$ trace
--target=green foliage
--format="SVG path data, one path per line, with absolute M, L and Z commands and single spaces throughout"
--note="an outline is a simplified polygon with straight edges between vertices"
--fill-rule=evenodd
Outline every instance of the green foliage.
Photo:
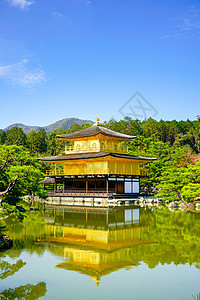
M 9 145 L 18 145 L 16 146 L 24 145 L 22 146 L 26 145 L 26 139 L 27 139 L 26 135 L 21 128 L 17 127 L 13 127 L 13 128 L 7 131 L 6 134 L 7 138 L 6 139 L 6 143 Z
M 129 118 L 126 118 L 118 122 L 112 120 L 106 124 L 106 128 L 133 135 L 137 135 L 137 138 L 132 141 L 127 143 L 129 150 L 129 154 L 141 156 L 154 157 L 159 159 L 150 163 L 141 164 L 141 170 L 149 170 L 149 177 L 141 178 L 140 185 L 142 193 L 145 187 L 148 187 L 150 191 L 152 187 L 156 187 L 156 191 L 158 191 L 158 196 L 163 197 L 170 201 L 179 200 L 189 201 L 200 195 L 200 178 L 198 174 L 200 174 L 200 163 L 195 163 L 191 160 L 191 156 L 199 153 L 200 129 L 200 120 L 194 121 L 186 120 L 188 121 L 165 121 L 161 120 L 158 122 L 150 118 L 145 121 L 133 120 Z
M 172 213 L 168 210 L 154 208 L 154 211 L 150 210 L 140 210 L 140 224 L 138 224 L 140 233 L 140 239 L 141 243 L 127 247 L 127 251 L 124 252 L 123 247 L 121 255 L 127 256 L 131 265 L 137 265 L 142 261 L 148 265 L 152 269 L 161 264 L 171 264 L 172 262 L 176 265 L 183 264 L 194 264 L 196 268 L 200 269 L 200 235 L 199 231 L 200 223 L 200 214 L 181 212 Z M 38 216 L 32 214 L 25 219 L 23 223 L 16 222 L 10 222 L 7 218 L 3 223 L 7 228 L 14 242 L 13 246 L 8 255 L 19 256 L 24 247 L 30 253 L 42 254 L 45 249 L 56 255 L 63 255 L 65 245 L 60 245 L 56 244 L 56 247 L 48 243 L 49 239 L 56 236 L 62 236 L 63 230 L 60 224 L 73 224 L 78 226 L 77 216 L 75 213 L 74 220 L 72 214 L 68 215 L 63 222 L 63 214 L 62 210 L 56 210 L 56 222 L 59 226 L 53 225 L 53 221 L 50 225 L 45 224 Z M 130 240 L 138 239 L 137 235 L 130 236 L 128 233 L 125 239 Z M 97 218 L 90 219 L 90 227 L 96 224 Z M 50 219 L 54 221 L 53 210 L 49 215 Z M 101 219 L 101 224 L 106 224 L 106 219 Z M 43 241 L 43 243 L 34 243 L 37 241 Z M 120 259 L 122 262 L 123 256 Z M 118 251 L 116 248 L 114 251 Z
M 159 209 L 154 208 L 154 211 L 150 210 L 140 210 L 140 223 L 134 226 L 136 233 L 132 235 L 126 234 L 126 241 L 130 241 L 136 239 L 137 243 L 127 245 L 125 244 L 121 249 L 117 248 L 112 250 L 116 253 L 116 258 L 115 265 L 117 270 L 117 261 L 121 269 L 123 261 L 127 262 L 132 266 L 136 266 L 143 262 L 153 269 L 161 264 L 169 264 L 173 263 L 176 265 L 183 264 L 188 264 L 199 267 L 200 263 L 200 236 L 199 231 L 200 221 L 199 214 L 178 212 L 172 213 L 167 210 Z M 51 220 L 58 224 L 56 227 L 52 222 L 46 225 L 37 217 L 33 215 L 25 219 L 23 223 L 17 224 L 17 222 L 12 223 L 7 220 L 4 221 L 14 242 L 13 248 L 9 251 L 8 255 L 14 257 L 19 256 L 24 248 L 29 253 L 36 253 L 40 255 L 46 250 L 56 256 L 63 257 L 65 245 L 61 243 L 49 243 L 48 241 L 52 236 L 55 241 L 55 232 L 58 237 L 60 231 L 61 237 L 63 233 L 62 224 L 76 224 L 78 227 L 78 219 L 84 219 L 79 213 L 78 218 L 76 213 L 73 220 L 73 214 L 69 213 L 63 221 L 63 214 L 62 210 L 56 210 L 56 221 L 53 216 L 53 211 L 51 211 Z M 91 218 L 89 225 L 90 229 L 98 224 L 96 220 L 101 220 L 101 225 L 106 224 L 106 218 Z M 17 294 L 16 299 L 29 299 L 27 294 Z M 10 299 L 15 299 L 13 294 L 5 294 L 5 289 L 2 293 Z M 68 245 L 69 248 L 74 247 L 73 243 Z M 103 253 L 107 255 L 107 251 L 99 250 Z M 42 243 L 35 243 L 35 241 L 42 241 Z M 138 241 L 138 239 L 137 229 L 140 237 Z M 112 220 L 109 216 L 110 222 Z M 138 243 L 140 239 L 141 243 Z M 76 246 L 80 249 L 78 245 Z
M 199 295 L 195 296 L 197 297 L 193 296 L 192 297 L 191 299 L 194 300 L 200 300 L 200 292 Z M 186 300 L 187 300 L 186 296 L 185 299 Z M 190 300 L 190 299 L 191 298 L 187 299 Z
M 158 196 L 164 196 L 168 200 L 182 200 L 187 201 L 191 200 L 200 195 L 200 164 L 199 160 L 195 163 L 186 164 L 182 165 L 178 164 L 178 160 L 174 159 L 171 163 L 166 164 L 163 169 L 158 186 L 160 189 Z M 181 160 L 181 156 L 179 162 L 179 164 Z
M 74 123 L 69 130 L 69 133 L 76 132 L 76 131 L 80 131 L 82 129 L 81 125 L 80 125 L 76 123 Z
M 17 206 L 11 205 L 10 205 L 7 203 L 2 203 L 2 207 L 3 209 L 4 210 L 0 211 L 0 217 L 10 216 L 11 217 L 15 217 L 19 220 L 22 221 L 26 216 L 27 215 L 19 211 L 16 207 Z
M 26 285 L 17 287 L 12 289 L 12 288 L 7 289 L 2 291 L 0 295 L 0 299 L 18 299 L 35 300 L 41 298 L 39 297 L 44 297 L 47 291 L 45 282 L 41 282 L 35 285 L 28 284 Z
M 38 153 L 36 154 L 46 153 L 47 151 L 47 135 L 44 129 L 40 129 L 38 132 L 32 131 L 27 135 L 27 147 L 30 149 L 31 153 Z
M 39 153 L 45 153 L 47 150 L 47 135 L 44 129 L 40 129 L 37 133 L 37 135 L 39 146 Z
M 27 147 L 30 149 L 31 153 L 38 153 L 39 151 L 39 145 L 40 147 L 37 133 L 38 132 L 32 131 L 31 132 L 27 134 Z
M 66 130 L 58 129 L 60 130 L 53 130 L 47 137 L 47 155 L 56 155 L 60 154 L 64 151 L 66 142 L 57 138 L 56 136 L 59 135 L 66 134 Z
M 0 145 L 4 144 L 6 140 L 6 135 L 5 130 L 4 132 L 1 128 L 0 130 Z
M 17 262 L 12 264 L 6 261 L 1 260 L 0 263 L 0 278 L 1 280 L 13 275 L 17 272 L 25 265 L 27 264 L 24 262 L 20 259 L 21 260 L 17 260 Z
M 199 163 L 196 165 L 185 156 L 194 156 L 200 152 L 200 117 L 193 121 L 188 120 L 184 121 L 165 121 L 163 120 L 157 121 L 151 118 L 143 121 L 138 120 L 134 120 L 126 116 L 124 119 L 119 121 L 111 120 L 103 125 L 110 129 L 127 134 L 138 136 L 132 141 L 124 143 L 129 147 L 129 154 L 141 156 L 154 157 L 159 159 L 150 163 L 141 164 L 141 170 L 149 170 L 149 177 L 141 178 L 141 193 L 146 186 L 151 190 L 153 186 L 157 188 L 153 190 L 159 191 L 158 195 L 163 196 L 168 200 L 182 200 L 189 201 L 200 195 L 199 174 Z M 30 159 L 30 154 L 35 157 L 58 155 L 64 152 L 65 145 L 70 145 L 70 143 L 57 139 L 57 135 L 65 134 L 87 128 L 90 124 L 85 124 L 81 126 L 78 121 L 72 125 L 70 129 L 65 130 L 61 129 L 55 129 L 49 135 L 42 129 L 36 132 L 32 131 L 26 136 L 20 128 L 14 127 L 6 132 L 0 130 L 0 144 L 19 145 L 23 145 L 24 154 L 22 156 L 20 169 L 20 158 L 15 158 L 17 163 L 9 168 L 10 175 L 3 179 L 3 183 L 0 181 L 0 191 L 13 179 L 16 174 L 20 174 L 21 178 L 26 178 L 25 173 L 31 174 L 25 179 L 18 180 L 19 189 L 15 190 L 15 197 L 19 198 L 23 194 L 34 191 L 42 196 L 42 191 L 38 186 L 37 181 L 42 176 L 41 172 L 54 167 L 50 164 L 36 164 L 36 159 L 33 165 L 34 158 Z M 64 119 L 56 124 L 65 129 L 70 127 L 63 127 Z M 27 162 L 25 157 L 29 157 L 30 163 Z M 24 192 L 20 192 L 21 187 Z M 10 197 L 14 196 L 10 192 Z
M 7 146 L 3 145 L 0 149 L 0 166 L 5 162 L 9 154 L 12 159 L 0 173 L 1 180 L 0 183 L 0 192 L 5 190 L 11 182 L 18 178 L 16 183 L 13 189 L 4 196 L 4 198 L 10 200 L 14 201 L 19 200 L 19 198 L 25 195 L 34 193 L 36 195 L 41 196 L 39 195 L 45 196 L 42 188 L 39 184 L 39 180 L 44 179 L 44 173 L 45 169 L 44 165 L 38 162 L 36 158 L 32 157 L 29 152 L 25 150 L 22 146 L 15 146 L 17 145 Z

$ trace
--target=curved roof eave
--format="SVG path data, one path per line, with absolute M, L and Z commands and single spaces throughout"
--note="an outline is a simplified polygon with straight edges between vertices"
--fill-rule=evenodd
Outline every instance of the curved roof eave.
M 100 133 L 107 136 L 122 139 L 128 139 L 128 140 L 136 138 L 136 136 L 129 135 L 120 133 L 106 128 L 99 125 L 94 125 L 88 128 L 84 129 L 83 129 L 79 131 L 67 134 L 61 135 L 57 135 L 58 138 L 67 139 L 71 140 L 72 139 L 87 137 L 93 136 L 98 134 Z
M 39 160 L 49 162 L 67 161 L 72 160 L 89 159 L 100 158 L 108 156 L 119 158 L 129 159 L 133 159 L 143 161 L 152 161 L 157 160 L 157 158 L 147 157 L 143 157 L 125 154 L 112 153 L 106 152 L 89 152 L 91 153 L 86 153 L 70 154 L 66 154 L 48 157 L 40 158 L 37 159 Z

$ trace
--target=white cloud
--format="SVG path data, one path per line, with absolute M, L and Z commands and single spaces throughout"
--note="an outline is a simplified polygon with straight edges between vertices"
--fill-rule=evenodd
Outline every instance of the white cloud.
M 11 5 L 18 7 L 21 9 L 23 9 L 27 8 L 34 3 L 34 1 L 26 0 L 6 0 L 11 3 Z
M 162 38 L 180 37 L 184 37 L 185 38 L 189 36 L 195 36 L 195 37 L 200 35 L 200 7 L 198 6 L 185 10 L 181 11 L 178 17 L 174 20 L 176 24 L 174 26 L 172 32 L 162 36 Z
M 13 85 L 17 85 L 26 88 L 31 89 L 35 87 L 45 81 L 45 74 L 43 70 L 37 69 L 33 71 L 31 71 L 28 67 L 28 65 L 29 61 L 25 59 L 17 63 L 5 66 L 0 67 L 0 78 L 5 79 L 5 80 Z
M 61 13 L 57 11 L 54 11 L 52 15 L 52 16 L 57 17 L 62 17 L 65 16 Z

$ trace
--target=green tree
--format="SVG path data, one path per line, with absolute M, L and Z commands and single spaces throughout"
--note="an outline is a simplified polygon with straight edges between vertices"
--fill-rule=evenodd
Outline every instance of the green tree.
M 0 186 L 0 193 L 7 199 L 12 203 L 12 201 L 17 201 L 20 197 L 24 195 L 33 193 L 40 196 L 44 196 L 43 188 L 39 185 L 39 181 L 45 176 L 43 172 L 45 169 L 44 165 L 38 162 L 36 158 L 31 157 L 30 153 L 28 151 L 24 150 L 22 146 L 12 145 L 14 146 L 2 146 L 0 149 L 0 179 L 1 177 Z
M 47 134 L 46 132 L 43 128 L 41 129 L 37 132 L 37 136 L 39 147 L 39 153 L 46 153 L 47 151 Z
M 158 134 L 157 126 L 158 127 L 157 121 L 151 118 L 147 119 L 147 120 L 143 122 L 142 129 L 143 127 L 143 133 L 145 137 L 150 137 L 159 135 Z
M 0 130 L 0 142 L 1 146 L 3 144 L 5 144 L 6 140 L 6 135 L 5 130 L 4 132 L 1 128 Z
M 64 151 L 65 147 L 65 144 L 69 142 L 66 142 L 57 138 L 57 134 L 58 135 L 66 134 L 67 132 L 67 131 L 60 128 L 60 129 L 53 130 L 48 136 L 47 139 L 47 143 L 48 155 L 56 155 L 60 154 Z
M 81 125 L 80 125 L 76 123 L 74 123 L 69 130 L 69 133 L 80 131 L 82 129 Z
M 175 163 L 175 159 L 174 162 L 166 164 L 160 178 L 160 184 L 158 184 L 159 191 L 158 196 L 164 196 L 168 200 L 184 200 L 186 201 L 191 200 L 200 195 L 200 160 L 196 164 L 190 163 L 192 164 L 186 164 L 182 165 Z
M 40 142 L 38 138 L 38 134 L 34 131 L 32 131 L 28 133 L 27 138 L 27 146 L 29 150 L 30 148 L 31 153 L 36 154 L 39 152 L 40 146 Z
M 17 127 L 13 127 L 13 128 L 7 131 L 6 134 L 7 137 L 6 142 L 9 145 L 15 145 L 19 146 L 21 145 L 25 146 L 26 144 L 26 139 L 27 139 L 26 135 L 21 128 Z

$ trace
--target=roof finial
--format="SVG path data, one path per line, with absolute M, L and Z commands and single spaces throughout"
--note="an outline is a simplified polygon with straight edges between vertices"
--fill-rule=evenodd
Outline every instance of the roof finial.
M 101 120 L 98 118 L 96 118 L 96 126 L 100 124 L 98 122 Z

